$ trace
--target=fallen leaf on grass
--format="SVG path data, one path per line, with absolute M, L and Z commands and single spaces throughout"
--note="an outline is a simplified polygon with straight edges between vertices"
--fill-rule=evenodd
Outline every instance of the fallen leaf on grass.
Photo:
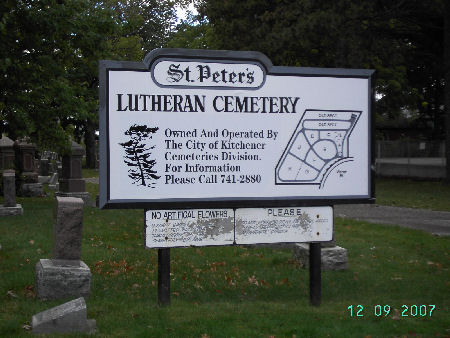
M 232 270 L 235 275 L 235 276 L 239 278 L 240 276 L 239 272 L 239 268 L 237 267 L 233 267 Z
M 254 275 L 250 277 L 248 277 L 248 282 L 251 284 L 255 284 L 253 285 L 259 286 L 259 283 L 255 276 Z
M 438 262 L 434 262 L 428 261 L 427 264 L 431 266 L 435 266 L 436 268 L 440 269 L 442 268 L 442 264 Z
M 278 285 L 282 285 L 289 284 L 289 282 L 288 278 L 283 278 L 285 279 L 282 279 L 278 281 L 276 281 L 277 286 Z
M 216 271 L 218 266 L 225 266 L 226 264 L 226 262 L 224 261 L 222 262 L 214 262 L 210 264 L 210 270 L 214 272 Z
M 261 278 L 260 283 L 261 285 L 267 287 L 271 286 L 270 285 L 268 282 L 262 279 Z
M 227 276 L 225 276 L 226 281 L 227 279 L 228 285 L 233 286 L 235 285 L 235 283 L 231 277 Z
M 394 313 L 391 319 L 394 320 L 399 320 L 400 318 L 400 311 L 398 309 L 394 309 Z
M 34 245 L 35 241 L 34 240 L 30 240 L 29 243 L 32 245 Z
M 7 291 L 7 296 L 9 296 L 13 298 L 18 298 L 17 294 L 15 294 L 12 290 L 8 290 L 10 291 Z
M 402 277 L 392 277 L 391 280 L 402 280 Z
M 28 285 L 25 287 L 26 297 L 29 298 L 34 298 L 35 294 L 34 290 L 34 286 L 32 285 Z

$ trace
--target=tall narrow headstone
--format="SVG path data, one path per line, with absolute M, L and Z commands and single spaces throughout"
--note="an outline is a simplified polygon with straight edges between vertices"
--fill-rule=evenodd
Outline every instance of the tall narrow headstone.
M 63 156 L 62 163 L 62 177 L 60 180 L 60 190 L 63 192 L 67 192 L 71 193 L 76 192 L 85 192 L 85 182 L 82 178 L 82 159 L 85 152 L 83 148 L 78 144 L 72 141 L 71 154 Z
M 48 183 L 48 182 L 50 179 L 50 166 L 49 159 L 47 158 L 41 158 L 39 161 L 39 174 L 38 179 L 40 183 Z
M 37 297 L 41 299 L 62 299 L 76 296 L 89 297 L 90 293 L 91 272 L 89 268 L 81 259 L 81 247 L 83 215 L 83 209 L 84 203 L 82 199 L 73 197 L 57 197 L 57 204 L 55 222 L 53 228 L 53 259 L 41 259 L 36 266 L 36 289 Z
M 56 197 L 57 203 L 56 214 L 56 218 L 53 229 L 53 260 L 66 260 L 77 264 L 81 259 L 81 244 L 82 236 L 83 214 L 83 202 L 80 198 L 68 197 Z
M 20 193 L 25 196 L 30 196 L 35 197 L 44 195 L 43 190 L 42 184 L 38 182 L 38 176 L 36 164 L 35 159 L 36 150 L 36 146 L 32 143 L 25 139 L 21 139 L 14 142 L 15 156 L 15 161 L 16 167 L 20 174 L 23 178 L 23 182 Z
M 14 147 L 16 155 L 16 167 L 21 173 L 24 177 L 25 183 L 37 183 L 38 179 L 38 173 L 36 172 L 35 161 L 36 146 L 32 143 L 28 142 L 27 139 L 21 139 L 14 142 Z
M 23 214 L 23 210 L 20 204 L 16 204 L 16 200 L 15 177 L 15 172 L 12 170 L 3 170 L 3 182 L 4 204 L 0 206 L 0 216 L 4 216 L 21 215 Z
M 89 193 L 85 191 L 85 182 L 82 176 L 82 159 L 85 152 L 83 148 L 77 143 L 72 141 L 71 151 L 70 155 L 63 156 L 61 177 L 59 180 L 59 192 L 56 193 L 57 196 L 76 197 L 82 198 L 86 206 L 92 206 L 93 204 Z
M 14 143 L 11 139 L 4 135 L 0 138 L 0 171 L 2 170 L 9 169 L 13 169 L 14 167 L 15 154 L 14 153 L 14 146 L 13 148 Z

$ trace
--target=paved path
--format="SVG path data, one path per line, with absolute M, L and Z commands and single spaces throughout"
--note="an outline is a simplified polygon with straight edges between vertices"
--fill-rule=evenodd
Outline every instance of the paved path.
M 336 205 L 334 209 L 335 216 L 362 220 L 382 224 L 392 224 L 414 229 L 423 230 L 439 236 L 450 236 L 450 212 L 439 211 L 435 211 L 420 209 L 397 207 L 386 206 L 367 204 L 350 204 L 346 205 Z

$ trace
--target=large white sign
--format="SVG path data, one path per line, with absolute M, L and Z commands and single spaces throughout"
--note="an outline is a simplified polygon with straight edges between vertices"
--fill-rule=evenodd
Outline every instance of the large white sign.
M 100 70 L 101 86 L 100 131 L 101 169 L 100 207 L 144 206 L 149 209 L 203 206 L 207 202 L 214 207 L 256 206 L 271 206 L 288 201 L 297 206 L 301 201 L 367 200 L 372 197 L 371 185 L 370 70 L 337 70 L 273 67 L 268 59 L 259 53 L 226 53 L 227 59 L 219 52 L 176 50 L 162 50 L 151 52 L 142 64 L 102 61 Z

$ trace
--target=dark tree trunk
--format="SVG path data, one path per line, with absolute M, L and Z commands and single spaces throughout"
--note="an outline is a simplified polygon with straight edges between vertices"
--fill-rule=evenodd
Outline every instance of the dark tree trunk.
M 444 1 L 444 7 L 445 5 L 444 14 L 444 60 L 445 82 L 445 102 L 444 100 L 445 108 L 445 133 L 446 143 L 445 141 L 446 149 L 446 183 L 450 185 L 450 5 L 449 1 Z
M 86 157 L 86 167 L 91 169 L 95 169 L 96 167 L 96 153 L 95 130 L 95 122 L 94 122 L 89 119 L 87 119 L 85 126 L 85 133 Z

